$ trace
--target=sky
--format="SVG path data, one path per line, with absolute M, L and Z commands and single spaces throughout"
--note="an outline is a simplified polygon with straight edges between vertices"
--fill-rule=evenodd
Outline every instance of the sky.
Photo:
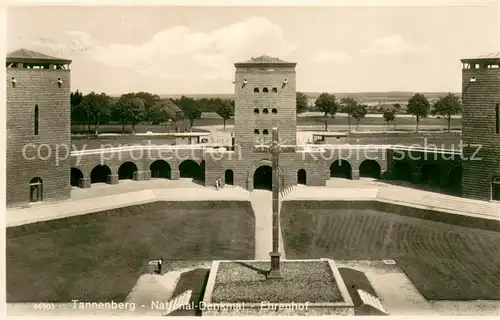
M 265 54 L 297 63 L 297 90 L 307 92 L 370 92 L 393 91 L 434 92 L 461 92 L 461 59 L 500 50 L 499 3 L 491 2 L 455 6 L 313 7 L 265 7 L 93 6 L 37 6 L 9 7 L 7 11 L 7 51 L 24 48 L 60 57 L 72 59 L 72 73 L 71 88 L 86 93 L 93 91 L 116 95 L 128 92 L 146 91 L 158 94 L 211 94 L 234 93 L 234 63 Z

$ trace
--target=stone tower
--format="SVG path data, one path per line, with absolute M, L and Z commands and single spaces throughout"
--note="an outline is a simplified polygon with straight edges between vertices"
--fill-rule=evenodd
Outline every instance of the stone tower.
M 476 58 L 462 59 L 463 66 L 462 73 L 462 95 L 463 107 L 462 122 L 463 158 L 462 189 L 464 197 L 482 200 L 488 200 L 493 199 L 500 200 L 500 152 L 500 52 L 480 56 Z
M 236 63 L 235 90 L 235 144 L 242 148 L 244 152 L 251 150 L 258 144 L 271 141 L 271 130 L 273 126 L 279 128 L 281 143 L 292 146 L 296 146 L 296 80 L 295 63 L 283 61 L 277 58 L 266 56 L 261 56 L 245 62 Z
M 6 198 L 7 206 L 18 205 L 45 200 L 62 200 L 70 197 L 70 158 L 69 154 L 71 150 L 70 115 L 70 73 L 69 66 L 71 61 L 54 57 L 24 49 L 8 53 L 6 60 L 7 132 L 7 152 L 6 166 L 7 170 L 6 191 Z

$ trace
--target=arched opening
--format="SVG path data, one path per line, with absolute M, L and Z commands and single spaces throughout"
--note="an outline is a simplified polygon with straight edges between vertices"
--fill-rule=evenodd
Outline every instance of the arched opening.
M 254 108 L 254 114 L 259 114 L 259 109 L 258 108 Z
M 161 160 L 156 160 L 150 165 L 151 177 L 154 178 L 158 178 L 171 179 L 171 168 L 167 161 Z
M 277 114 L 277 109 L 275 108 L 273 108 L 272 111 L 273 114 Z
M 268 88 L 266 87 L 264 87 L 262 91 L 265 93 L 269 92 L 268 91 Z
M 43 200 L 43 182 L 41 178 L 37 177 L 36 177 L 32 179 L 31 180 L 29 184 L 30 190 L 30 202 L 38 202 Z
M 336 160 L 331 164 L 330 169 L 330 177 L 342 178 L 351 179 L 352 177 L 352 170 L 351 166 L 348 161 L 341 159 L 337 160 Z
M 124 162 L 119 168 L 118 172 L 118 176 L 119 180 L 123 180 L 127 179 L 131 180 L 134 178 L 134 174 L 137 170 L 137 166 L 132 162 Z
M 299 169 L 297 173 L 297 183 L 299 184 L 306 185 L 307 183 L 307 177 L 306 170 L 304 169 Z
M 426 184 L 430 186 L 439 186 L 441 181 L 441 176 L 439 168 L 437 165 L 429 164 L 427 164 L 421 167 L 421 182 L 422 184 Z
M 259 134 L 259 129 L 254 129 L 254 134 Z
M 257 87 L 255 87 L 253 91 L 255 92 L 253 93 L 259 93 L 259 88 Z
M 407 181 L 412 182 L 412 169 L 411 165 L 406 162 L 402 161 L 395 161 L 393 164 L 393 170 L 392 177 L 394 180 Z
M 268 114 L 269 113 L 267 108 L 264 108 L 263 111 L 264 114 Z
M 268 130 L 266 129 L 263 130 L 263 135 L 268 135 Z
M 108 176 L 111 175 L 111 171 L 109 167 L 105 165 L 97 165 L 91 172 L 91 183 L 107 183 Z
M 226 185 L 233 185 L 234 183 L 234 175 L 233 170 L 229 169 L 228 168 L 225 172 L 224 176 L 224 180 Z
M 271 190 L 272 188 L 272 167 L 268 165 L 263 165 L 256 169 L 254 173 L 253 178 L 254 189 L 258 189 Z
M 462 192 L 462 166 L 455 166 L 450 170 L 448 178 L 448 186 L 450 190 L 453 194 L 461 196 Z
M 201 169 L 200 167 L 195 161 L 191 160 L 185 160 L 179 165 L 180 177 L 183 178 L 191 178 L 195 180 L 200 179 L 201 175 Z
M 369 159 L 362 161 L 359 167 L 359 171 L 360 177 L 367 177 L 377 179 L 379 179 L 381 174 L 381 169 L 379 164 L 377 161 Z
M 491 199 L 496 201 L 500 201 L 500 177 L 495 177 L 492 179 L 491 192 Z
M 80 181 L 83 177 L 83 173 L 77 168 L 71 168 L 71 175 L 70 182 L 71 186 L 78 187 L 80 187 Z
M 272 90 L 273 93 L 277 93 L 278 91 L 279 90 L 275 87 L 273 87 Z

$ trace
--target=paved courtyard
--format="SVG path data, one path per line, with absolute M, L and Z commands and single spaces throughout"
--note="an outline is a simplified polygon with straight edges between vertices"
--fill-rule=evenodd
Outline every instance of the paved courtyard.
M 162 179 L 148 181 L 122 181 L 117 185 L 97 184 L 88 189 L 72 189 L 72 201 L 35 204 L 28 208 L 7 211 L 7 225 L 10 226 L 63 217 L 158 200 L 246 200 L 251 202 L 256 218 L 255 237 L 255 259 L 267 259 L 271 250 L 271 191 L 257 190 L 251 193 L 238 187 L 229 186 L 223 189 L 205 188 L 189 179 L 174 181 Z M 457 214 L 484 217 L 500 221 L 500 204 L 490 203 L 459 198 L 421 190 L 416 190 L 403 185 L 395 185 L 375 180 L 362 178 L 361 180 L 332 179 L 327 183 L 327 187 L 315 187 L 297 186 L 286 193 L 283 200 L 345 200 L 374 199 L 417 207 L 427 206 Z M 348 266 L 365 272 L 390 315 L 455 315 L 470 314 L 494 315 L 500 308 L 500 301 L 427 301 L 420 293 L 404 272 L 397 268 L 389 272 L 381 270 L 379 266 L 374 267 L 370 261 L 338 261 L 339 267 Z M 152 277 L 142 279 L 134 289 L 134 297 L 140 297 L 148 294 L 150 286 L 166 288 L 165 294 L 172 291 L 179 274 L 165 275 L 166 279 Z M 19 314 L 33 309 L 31 305 L 22 304 L 9 304 L 8 309 L 10 315 Z M 59 304 L 58 315 L 62 309 L 69 314 L 76 312 L 69 305 Z M 279 244 L 284 248 L 282 236 Z M 135 313 L 145 315 L 144 311 Z M 287 253 L 282 250 L 285 259 Z M 111 315 L 119 313 L 107 312 Z

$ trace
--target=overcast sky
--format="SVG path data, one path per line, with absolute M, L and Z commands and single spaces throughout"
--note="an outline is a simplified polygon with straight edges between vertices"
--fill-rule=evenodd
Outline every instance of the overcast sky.
M 404 91 L 460 91 L 461 59 L 499 50 L 499 6 L 494 2 L 473 5 L 433 7 L 278 7 L 118 7 L 89 6 L 85 7 L 14 7 L 7 10 L 7 51 L 24 48 L 72 59 L 72 90 L 105 92 L 109 94 L 118 94 L 135 91 L 146 91 L 162 94 L 207 93 L 233 93 L 234 63 L 264 54 L 297 62 L 297 89 L 301 91 L 329 92 Z

